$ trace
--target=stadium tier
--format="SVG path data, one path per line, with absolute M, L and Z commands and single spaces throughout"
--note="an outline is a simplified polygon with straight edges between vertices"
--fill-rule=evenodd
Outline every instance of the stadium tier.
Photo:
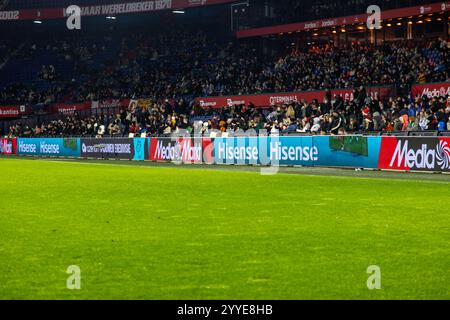
M 354 34 L 349 30 L 336 36 L 335 28 L 329 28 L 329 36 L 314 31 L 268 38 L 238 39 L 223 26 L 206 16 L 201 24 L 196 23 L 201 8 L 191 14 L 176 15 L 171 12 L 147 13 L 141 21 L 138 17 L 119 17 L 118 21 L 91 17 L 82 30 L 69 31 L 56 20 L 32 25 L 32 32 L 20 22 L 15 22 L 21 36 L 10 36 L 7 23 L 2 23 L 4 40 L 0 46 L 0 117 L 5 118 L 0 128 L 6 136 L 43 136 L 98 135 L 127 136 L 131 133 L 152 136 L 172 133 L 182 129 L 193 130 L 200 123 L 206 135 L 210 130 L 231 131 L 253 129 L 277 130 L 285 134 L 302 133 L 325 134 L 383 131 L 449 130 L 449 55 L 448 32 L 422 34 L 420 15 L 410 18 L 407 23 L 383 21 L 386 29 L 394 23 L 398 28 L 380 43 L 372 39 L 363 23 L 353 24 Z M 325 14 L 342 15 L 341 8 L 352 8 L 346 14 L 357 14 L 368 1 L 349 1 L 348 5 L 338 9 L 335 2 L 315 2 L 306 8 Z M 287 7 L 295 7 L 295 1 L 281 1 L 271 5 L 269 0 L 265 5 L 272 9 L 269 17 L 281 16 L 277 11 L 288 12 Z M 255 2 L 249 6 L 235 3 L 230 8 L 245 9 L 243 14 L 231 12 L 233 20 L 246 21 L 246 10 L 256 10 L 262 4 Z M 416 5 L 428 5 L 426 1 L 411 1 L 400 4 L 390 1 L 380 1 L 379 5 L 389 10 Z M 447 7 L 427 23 L 430 31 L 438 25 L 448 26 Z M 8 1 L 6 8 L 22 10 L 28 7 L 23 2 Z M 51 1 L 29 3 L 28 9 L 52 7 Z M 79 6 L 106 5 L 96 1 L 84 1 Z M 157 19 L 147 25 L 143 20 L 156 14 Z M 406 26 L 407 30 L 403 39 L 397 37 Z M 171 22 L 161 27 L 169 14 Z M 410 34 L 410 28 L 416 28 L 416 37 Z M 365 39 L 359 39 L 361 32 L 368 34 Z M 298 14 L 296 22 L 307 18 Z M 221 5 L 218 10 L 226 10 L 228 5 Z M 282 23 L 294 21 L 292 16 Z M 46 35 L 53 30 L 52 39 Z

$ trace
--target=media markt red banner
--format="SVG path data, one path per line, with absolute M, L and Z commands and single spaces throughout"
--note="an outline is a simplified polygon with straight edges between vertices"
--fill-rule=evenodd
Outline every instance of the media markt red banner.
M 450 82 L 446 82 L 448 83 L 435 83 L 431 84 L 415 85 L 412 86 L 412 93 L 413 97 L 420 97 L 426 96 L 430 99 L 437 97 L 443 97 L 450 96 Z
M 294 92 L 290 93 L 268 94 L 241 96 L 207 97 L 195 99 L 203 108 L 217 108 L 228 107 L 236 105 L 248 105 L 252 104 L 257 107 L 265 107 L 276 106 L 304 101 L 311 102 L 315 99 L 322 103 L 326 95 L 326 91 L 311 91 L 309 92 Z M 382 100 L 389 98 L 392 95 L 393 91 L 392 87 L 371 87 L 366 89 L 367 94 L 373 99 Z M 341 96 L 347 101 L 352 101 L 354 98 L 354 89 L 339 89 L 337 90 L 332 90 L 331 93 L 332 97 Z
M 213 163 L 213 147 L 211 139 L 193 138 L 151 138 L 150 143 L 150 161 L 170 161 L 191 164 L 199 164 L 204 163 Z M 205 158 L 204 155 L 204 149 L 205 151 Z
M 19 117 L 21 113 L 20 111 L 20 107 L 18 106 L 0 106 L 0 118 L 15 118 Z
M 450 138 L 442 137 L 382 137 L 382 140 L 379 159 L 379 169 L 391 170 L 412 171 L 445 172 L 450 172 Z
M 53 104 L 51 107 L 52 112 L 57 113 L 62 113 L 68 115 L 73 114 L 77 111 L 91 109 L 91 102 L 84 102 L 86 103 L 68 104 L 61 103 Z
M 6 155 L 10 155 L 17 154 L 17 139 L 13 138 L 13 139 L 6 138 L 2 138 L 0 141 L 0 153 Z

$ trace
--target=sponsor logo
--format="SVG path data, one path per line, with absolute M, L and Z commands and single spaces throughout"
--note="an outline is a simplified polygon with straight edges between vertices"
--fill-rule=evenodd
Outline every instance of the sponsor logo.
M 69 114 L 71 114 L 75 112 L 76 110 L 77 112 L 77 107 L 59 107 L 58 109 L 58 113 Z
M 450 169 L 450 148 L 449 144 L 445 141 L 440 141 L 439 145 L 437 146 L 436 153 L 437 165 L 441 167 L 442 170 L 449 169 Z
M 109 100 L 100 102 L 98 105 L 99 108 L 111 108 L 125 106 L 125 104 L 121 102 L 123 101 L 118 99 L 112 99 L 114 100 Z
M 254 146 L 253 147 L 249 146 L 248 147 L 242 146 L 230 146 L 226 143 L 218 143 L 217 158 L 225 160 L 253 160 L 257 161 L 259 158 L 259 151 L 258 147 Z
M 13 116 L 19 116 L 19 109 L 17 108 L 0 108 L 0 116 L 8 117 Z
M 19 143 L 18 147 L 19 153 L 36 153 L 37 151 L 37 147 L 35 144 L 31 143 L 26 143 L 22 141 L 19 141 Z
M 440 97 L 444 97 L 448 95 L 450 95 L 450 86 L 446 87 L 448 88 L 442 87 L 433 89 L 431 88 L 424 88 L 420 97 L 426 96 L 429 98 Z
M 120 143 L 115 144 L 111 143 L 107 143 L 91 145 L 86 145 L 84 142 L 82 145 L 82 152 L 85 153 L 94 153 L 115 154 L 130 154 L 132 153 L 131 146 L 129 143 L 120 144 Z
M 206 4 L 207 2 L 207 0 L 189 0 L 188 5 L 189 6 L 202 6 Z
M 214 101 L 206 102 L 204 100 L 200 100 L 199 102 L 201 107 L 214 107 L 218 104 Z
M 2 141 L 1 150 L 2 153 L 5 154 L 12 154 L 13 152 L 13 146 L 12 141 L 6 140 L 6 139 Z
M 60 153 L 60 145 L 58 144 L 54 144 L 48 143 L 45 141 L 41 141 L 38 143 L 32 143 L 34 142 L 28 143 L 23 141 L 19 141 L 19 147 L 18 145 L 19 153 L 37 154 L 41 154 L 46 155 L 46 154 L 53 155 L 59 155 Z
M 295 95 L 291 95 L 293 96 L 273 96 L 269 98 L 270 105 L 283 104 L 289 104 L 294 102 L 298 102 L 298 97 Z
M 300 146 L 283 146 L 281 142 L 270 142 L 270 152 L 269 157 L 270 161 L 318 161 L 319 159 L 318 147 Z M 260 148 L 257 146 L 243 146 L 229 145 L 228 142 L 224 142 L 217 145 L 217 158 L 224 160 L 234 160 L 243 161 L 247 160 L 254 161 L 258 161 L 260 157 Z
M 245 100 L 237 100 L 227 99 L 227 105 L 230 107 L 237 105 L 242 105 L 246 104 Z
M 282 146 L 281 142 L 272 143 L 270 145 L 270 159 L 278 161 L 287 161 L 285 160 L 294 161 L 318 161 L 319 159 L 318 154 L 319 156 L 318 148 L 315 146 L 311 147 L 307 146 L 301 147 L 303 146 Z
M 420 14 L 428 13 L 428 12 L 432 11 L 432 7 L 428 7 L 422 6 L 420 8 Z
M 305 29 L 309 29 L 318 28 L 318 23 L 314 22 L 312 23 L 306 23 L 305 25 Z
M 43 154 L 60 154 L 60 146 L 57 144 L 49 144 L 44 141 L 41 141 L 39 146 L 40 148 L 40 153 Z
M 443 141 L 439 142 L 435 149 L 430 149 L 427 144 L 422 144 L 418 150 L 410 149 L 408 140 L 405 141 L 399 141 L 396 147 L 389 166 L 392 168 L 397 167 L 406 167 L 412 169 L 428 169 L 432 170 L 438 167 L 443 170 L 450 169 L 450 149 L 447 142 Z
M 335 26 L 337 24 L 336 20 L 326 20 L 322 22 L 322 27 L 326 27 Z
M 192 143 L 190 139 L 183 139 L 182 141 L 170 142 L 165 146 L 162 140 L 158 140 L 156 148 L 154 152 L 153 158 L 156 160 L 166 160 L 173 161 L 171 160 L 180 161 L 202 161 L 202 147 L 197 145 L 192 146 Z

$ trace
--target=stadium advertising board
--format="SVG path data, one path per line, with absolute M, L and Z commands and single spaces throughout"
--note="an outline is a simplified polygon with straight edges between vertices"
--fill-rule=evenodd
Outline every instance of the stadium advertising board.
M 367 95 L 374 100 L 386 100 L 392 96 L 393 94 L 393 88 L 389 86 L 385 86 L 381 87 L 367 87 L 366 90 Z M 354 99 L 354 89 L 339 89 L 335 90 L 332 90 L 331 92 L 333 99 L 338 95 L 342 97 L 345 101 L 353 101 Z
M 8 155 L 17 154 L 17 139 L 13 138 L 13 139 L 6 138 L 2 138 L 1 140 L 0 151 L 1 154 Z
M 20 116 L 20 107 L 18 106 L 0 106 L 0 118 L 15 118 Z
M 326 136 L 314 137 L 310 136 L 308 137 L 263 137 L 245 138 L 241 137 L 231 138 L 216 138 L 214 141 L 214 152 L 216 164 L 255 165 L 309 166 L 330 166 L 341 167 L 372 168 L 376 169 L 378 166 L 378 158 L 381 142 L 381 137 L 343 136 Z
M 437 97 L 443 97 L 450 96 L 450 82 L 446 82 L 448 83 L 435 83 L 429 84 L 413 85 L 411 90 L 412 92 L 412 96 L 416 98 L 417 97 L 422 98 L 420 97 L 426 96 L 430 99 Z
M 450 172 L 450 138 L 438 137 L 382 137 L 382 141 L 379 158 L 379 169 L 391 170 L 412 171 L 445 172 Z
M 92 101 L 91 106 L 92 109 L 94 109 L 101 108 L 99 109 L 108 108 L 124 108 L 128 107 L 130 103 L 130 99 L 107 99 L 109 100 L 97 101 Z
M 313 144 L 317 149 L 320 156 L 314 165 L 318 166 L 341 167 L 364 168 L 378 168 L 378 159 L 381 143 L 381 137 L 348 136 L 320 136 L 316 137 L 313 137 Z
M 54 104 L 50 107 L 52 112 L 56 113 L 60 113 L 68 115 L 75 113 L 77 111 L 91 109 L 91 104 L 90 102 L 86 102 L 84 103 L 70 104 L 60 103 Z
M 148 144 L 149 139 L 145 138 L 134 138 L 134 155 L 133 160 L 138 161 L 143 161 L 148 159 L 149 157 L 149 142 Z
M 235 137 L 233 138 L 216 138 L 214 141 L 214 156 L 216 164 L 256 165 L 292 165 L 313 166 L 316 161 L 318 161 L 320 156 L 317 147 L 313 145 L 313 137 Z
M 59 157 L 80 157 L 80 144 L 79 139 L 75 138 L 17 138 L 17 154 L 22 155 L 46 156 Z
M 134 148 L 135 144 L 132 138 L 123 138 L 113 139 L 115 138 L 87 139 L 84 138 L 80 139 L 81 151 L 81 157 L 86 158 L 118 159 L 123 160 L 133 160 L 135 156 L 135 152 Z
M 10 154 L 57 157 L 76 157 L 109 159 L 165 161 L 194 164 L 212 164 L 280 166 L 310 166 L 333 167 L 366 168 L 386 170 L 444 172 L 450 172 L 450 138 L 444 137 L 376 137 L 354 136 L 324 136 L 278 137 L 239 137 L 210 139 L 178 138 L 104 138 L 100 139 L 56 138 L 33 138 L 1 139 L 1 154 Z
M 154 0 L 144 1 L 136 0 L 134 1 L 125 1 L 122 3 L 108 3 L 100 5 L 81 6 L 81 16 L 96 16 L 115 15 L 135 13 L 140 13 L 167 10 L 179 9 L 229 3 L 236 0 Z M 43 20 L 50 19 L 60 19 L 66 17 L 66 8 L 40 8 L 38 9 L 29 9 L 9 11 L 0 11 L 0 21 L 19 20 L 28 20 L 39 19 Z
M 325 99 L 327 91 L 311 91 L 309 92 L 302 92 L 282 93 L 272 94 L 250 95 L 246 96 L 210 97 L 197 98 L 196 101 L 202 108 L 215 108 L 230 107 L 236 105 L 245 105 L 247 106 L 251 104 L 257 107 L 268 107 L 273 106 L 286 105 L 303 101 L 311 102 L 315 99 L 321 102 Z M 393 91 L 392 87 L 369 87 L 365 89 L 367 93 L 372 99 L 379 99 L 383 100 L 388 98 L 392 95 Z M 336 98 L 336 96 L 340 96 L 347 101 L 352 101 L 354 98 L 354 89 L 340 89 L 338 90 L 332 90 L 331 93 L 332 98 Z
M 211 139 L 193 138 L 151 138 L 150 145 L 150 155 L 149 160 L 154 161 L 171 161 L 196 164 L 207 163 L 211 163 L 212 154 Z

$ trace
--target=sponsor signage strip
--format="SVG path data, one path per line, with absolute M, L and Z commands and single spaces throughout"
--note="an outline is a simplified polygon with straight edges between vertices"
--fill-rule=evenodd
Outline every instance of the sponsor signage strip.
M 231 3 L 237 0 L 162 0 L 140 1 L 136 0 L 122 3 L 114 4 L 84 6 L 80 7 L 82 16 L 102 16 L 150 12 L 165 10 L 184 9 L 194 7 L 198 7 L 210 5 Z M 52 19 L 61 19 L 66 17 L 65 8 L 41 8 L 39 9 L 31 9 L 4 11 L 0 11 L 0 21 L 23 20 L 33 20 L 37 19 L 41 20 Z
M 411 90 L 412 95 L 414 98 L 418 97 L 420 98 L 424 96 L 426 96 L 430 99 L 437 97 L 443 97 L 450 96 L 450 82 L 445 82 L 447 83 L 439 83 L 423 84 L 419 84 L 413 85 Z
M 17 139 L 15 138 L 12 139 L 8 138 L 4 138 L 0 139 L 0 153 L 6 155 L 10 155 L 17 154 Z
M 55 157 L 80 157 L 80 142 L 78 138 L 17 138 L 17 154 L 20 155 L 44 156 Z
M 282 25 L 241 30 L 236 33 L 237 37 L 240 38 L 252 37 L 299 31 L 306 31 L 323 28 L 344 26 L 354 24 L 366 23 L 369 14 L 364 14 L 335 18 L 320 20 Z M 381 19 L 386 20 L 386 19 L 401 18 L 426 14 L 436 13 L 450 10 L 450 2 L 442 2 L 420 6 L 411 7 L 389 10 L 384 10 L 381 6 Z
M 382 137 L 378 168 L 389 170 L 414 171 L 443 172 L 450 172 L 450 138 L 442 137 Z
M 116 138 L 118 139 L 110 138 L 94 139 L 80 138 L 81 152 L 81 157 L 86 158 L 116 159 L 127 160 L 133 160 L 135 156 L 135 146 L 133 138 Z
M 316 99 L 320 102 L 322 102 L 326 95 L 326 91 L 313 91 L 309 92 L 301 92 L 266 94 L 257 95 L 239 96 L 211 97 L 197 98 L 195 101 L 205 108 L 216 108 L 229 107 L 235 105 L 248 105 L 252 104 L 257 107 L 268 107 L 278 105 L 288 104 L 304 100 L 310 102 Z M 387 86 L 385 87 L 372 87 L 366 88 L 367 94 L 374 99 L 384 100 L 392 96 L 394 91 L 392 87 Z M 347 101 L 352 101 L 354 98 L 354 89 L 339 89 L 337 90 L 332 90 L 331 93 L 332 97 L 341 96 Z
M 211 162 L 211 151 L 209 151 L 209 156 L 207 153 L 211 143 L 211 139 L 193 138 L 150 138 L 150 155 L 149 160 L 154 161 L 172 161 L 182 163 L 198 164 Z
M 54 104 L 50 106 L 51 111 L 55 113 L 60 113 L 68 115 L 72 114 L 77 111 L 91 109 L 91 102 L 84 102 L 86 103 L 70 104 L 60 103 Z
M 387 170 L 439 172 L 450 172 L 450 137 L 376 137 L 354 136 L 326 136 L 272 137 L 239 137 L 210 139 L 194 138 L 105 138 L 101 139 L 55 138 L 33 138 L 1 139 L 1 154 L 11 154 L 58 157 L 75 157 L 132 160 L 169 161 L 177 163 L 241 165 L 335 167 L 364 168 Z
M 21 114 L 21 110 L 20 106 L 0 106 L 0 118 L 15 118 L 20 116 Z
M 381 137 L 345 136 L 308 136 L 304 137 L 282 137 L 216 138 L 214 141 L 214 156 L 216 164 L 255 165 L 275 166 L 279 165 L 286 166 L 313 166 L 336 167 L 377 168 L 381 141 Z

